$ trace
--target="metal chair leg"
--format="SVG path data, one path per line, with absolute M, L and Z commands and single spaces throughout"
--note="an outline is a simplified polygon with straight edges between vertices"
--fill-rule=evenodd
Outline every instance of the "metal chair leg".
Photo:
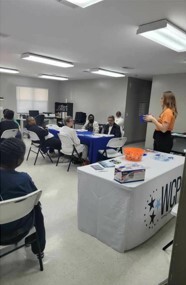
M 72 162 L 72 157 L 71 157 L 67 170 L 68 173 Z
M 37 160 L 40 150 L 39 147 L 38 149 L 35 160 L 34 165 L 36 164 Z
M 29 156 L 31 151 L 31 147 L 30 146 L 29 150 L 26 160 L 28 161 Z
M 59 152 L 56 164 L 56 166 L 58 166 L 60 157 L 60 153 Z
M 164 251 L 170 246 L 173 244 L 173 240 L 171 241 L 162 248 L 163 251 L 164 249 Z
M 37 232 L 36 233 L 36 239 L 38 250 L 39 251 L 38 254 L 38 258 L 40 267 L 40 271 L 41 271 L 45 270 L 43 268 L 43 263 L 41 255 L 41 250 L 40 246 L 39 239 Z
M 48 153 L 46 154 L 52 163 L 53 163 L 53 161 L 49 154 Z
M 44 159 L 45 159 L 45 157 L 42 151 L 41 152 L 41 148 L 39 151 Z

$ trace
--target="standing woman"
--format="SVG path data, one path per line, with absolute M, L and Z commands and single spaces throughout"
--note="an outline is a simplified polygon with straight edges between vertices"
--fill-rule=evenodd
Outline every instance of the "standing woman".
M 171 135 L 171 131 L 173 130 L 174 126 L 175 120 L 178 114 L 177 109 L 175 96 L 172 91 L 168 91 L 164 92 L 162 97 L 161 99 L 162 111 L 158 119 L 157 119 L 151 115 L 145 115 L 143 119 L 147 122 L 152 122 L 156 127 L 153 137 L 154 141 L 154 150 L 167 153 L 170 153 L 173 145 L 173 139 Z

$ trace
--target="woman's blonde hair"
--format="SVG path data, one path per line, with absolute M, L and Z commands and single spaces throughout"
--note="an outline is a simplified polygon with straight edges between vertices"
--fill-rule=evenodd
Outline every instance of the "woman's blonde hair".
M 173 113 L 176 118 L 178 113 L 177 109 L 176 100 L 174 93 L 171 91 L 165 91 L 163 94 L 163 108 L 170 108 L 173 112 Z

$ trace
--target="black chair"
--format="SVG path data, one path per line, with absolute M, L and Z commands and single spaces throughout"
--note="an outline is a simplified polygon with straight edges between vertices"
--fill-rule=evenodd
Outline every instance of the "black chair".
M 38 126 L 43 126 L 44 125 L 44 121 L 45 117 L 42 113 L 41 115 L 39 115 L 35 117 L 36 123 Z
M 86 113 L 82 112 L 76 112 L 75 115 L 74 125 L 77 124 L 81 125 L 85 124 L 86 120 Z
M 29 115 L 30 117 L 34 117 L 34 118 L 38 116 L 39 115 L 39 111 L 37 110 L 29 110 Z
M 34 165 L 36 164 L 38 157 L 39 153 L 41 154 L 44 159 L 45 157 L 45 156 L 42 150 L 42 146 L 40 142 L 40 140 L 37 134 L 31 131 L 28 131 L 29 136 L 31 140 L 31 145 L 26 159 L 27 161 L 30 155 L 30 152 L 32 152 L 36 154 L 36 159 L 35 157 Z M 46 157 L 47 155 L 48 157 L 53 164 L 53 161 L 48 153 L 46 153 Z M 35 150 L 36 148 L 37 150 L 37 151 Z M 35 149 L 32 148 L 34 147 Z

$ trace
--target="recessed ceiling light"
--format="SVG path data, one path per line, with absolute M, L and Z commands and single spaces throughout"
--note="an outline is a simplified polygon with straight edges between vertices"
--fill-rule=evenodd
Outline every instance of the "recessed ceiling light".
M 85 8 L 92 5 L 96 4 L 96 3 L 104 1 L 105 0 L 56 0 L 62 4 L 68 5 L 72 7 L 76 7 L 78 6 L 82 8 Z
M 0 73 L 6 73 L 15 74 L 19 73 L 19 71 L 15 69 L 6 68 L 2 67 L 0 67 Z
M 50 65 L 66 68 L 75 66 L 74 65 L 74 64 L 70 62 L 65 61 L 54 58 L 44 56 L 36 54 L 29 53 L 26 53 L 22 54 L 21 58 L 25 60 L 41 63 Z
M 64 81 L 68 80 L 68 78 L 59 76 L 52 75 L 42 74 L 38 76 L 39 78 L 50 79 L 55 80 Z
M 177 27 L 173 24 L 169 22 L 165 19 L 154 22 L 153 22 L 139 26 L 137 33 L 138 34 L 158 43 L 177 52 L 182 52 L 186 51 L 186 32 Z
M 120 73 L 113 71 L 102 69 L 91 69 L 90 72 L 93 73 L 100 75 L 103 75 L 113 77 L 119 78 L 120 77 L 125 77 L 125 74 Z

